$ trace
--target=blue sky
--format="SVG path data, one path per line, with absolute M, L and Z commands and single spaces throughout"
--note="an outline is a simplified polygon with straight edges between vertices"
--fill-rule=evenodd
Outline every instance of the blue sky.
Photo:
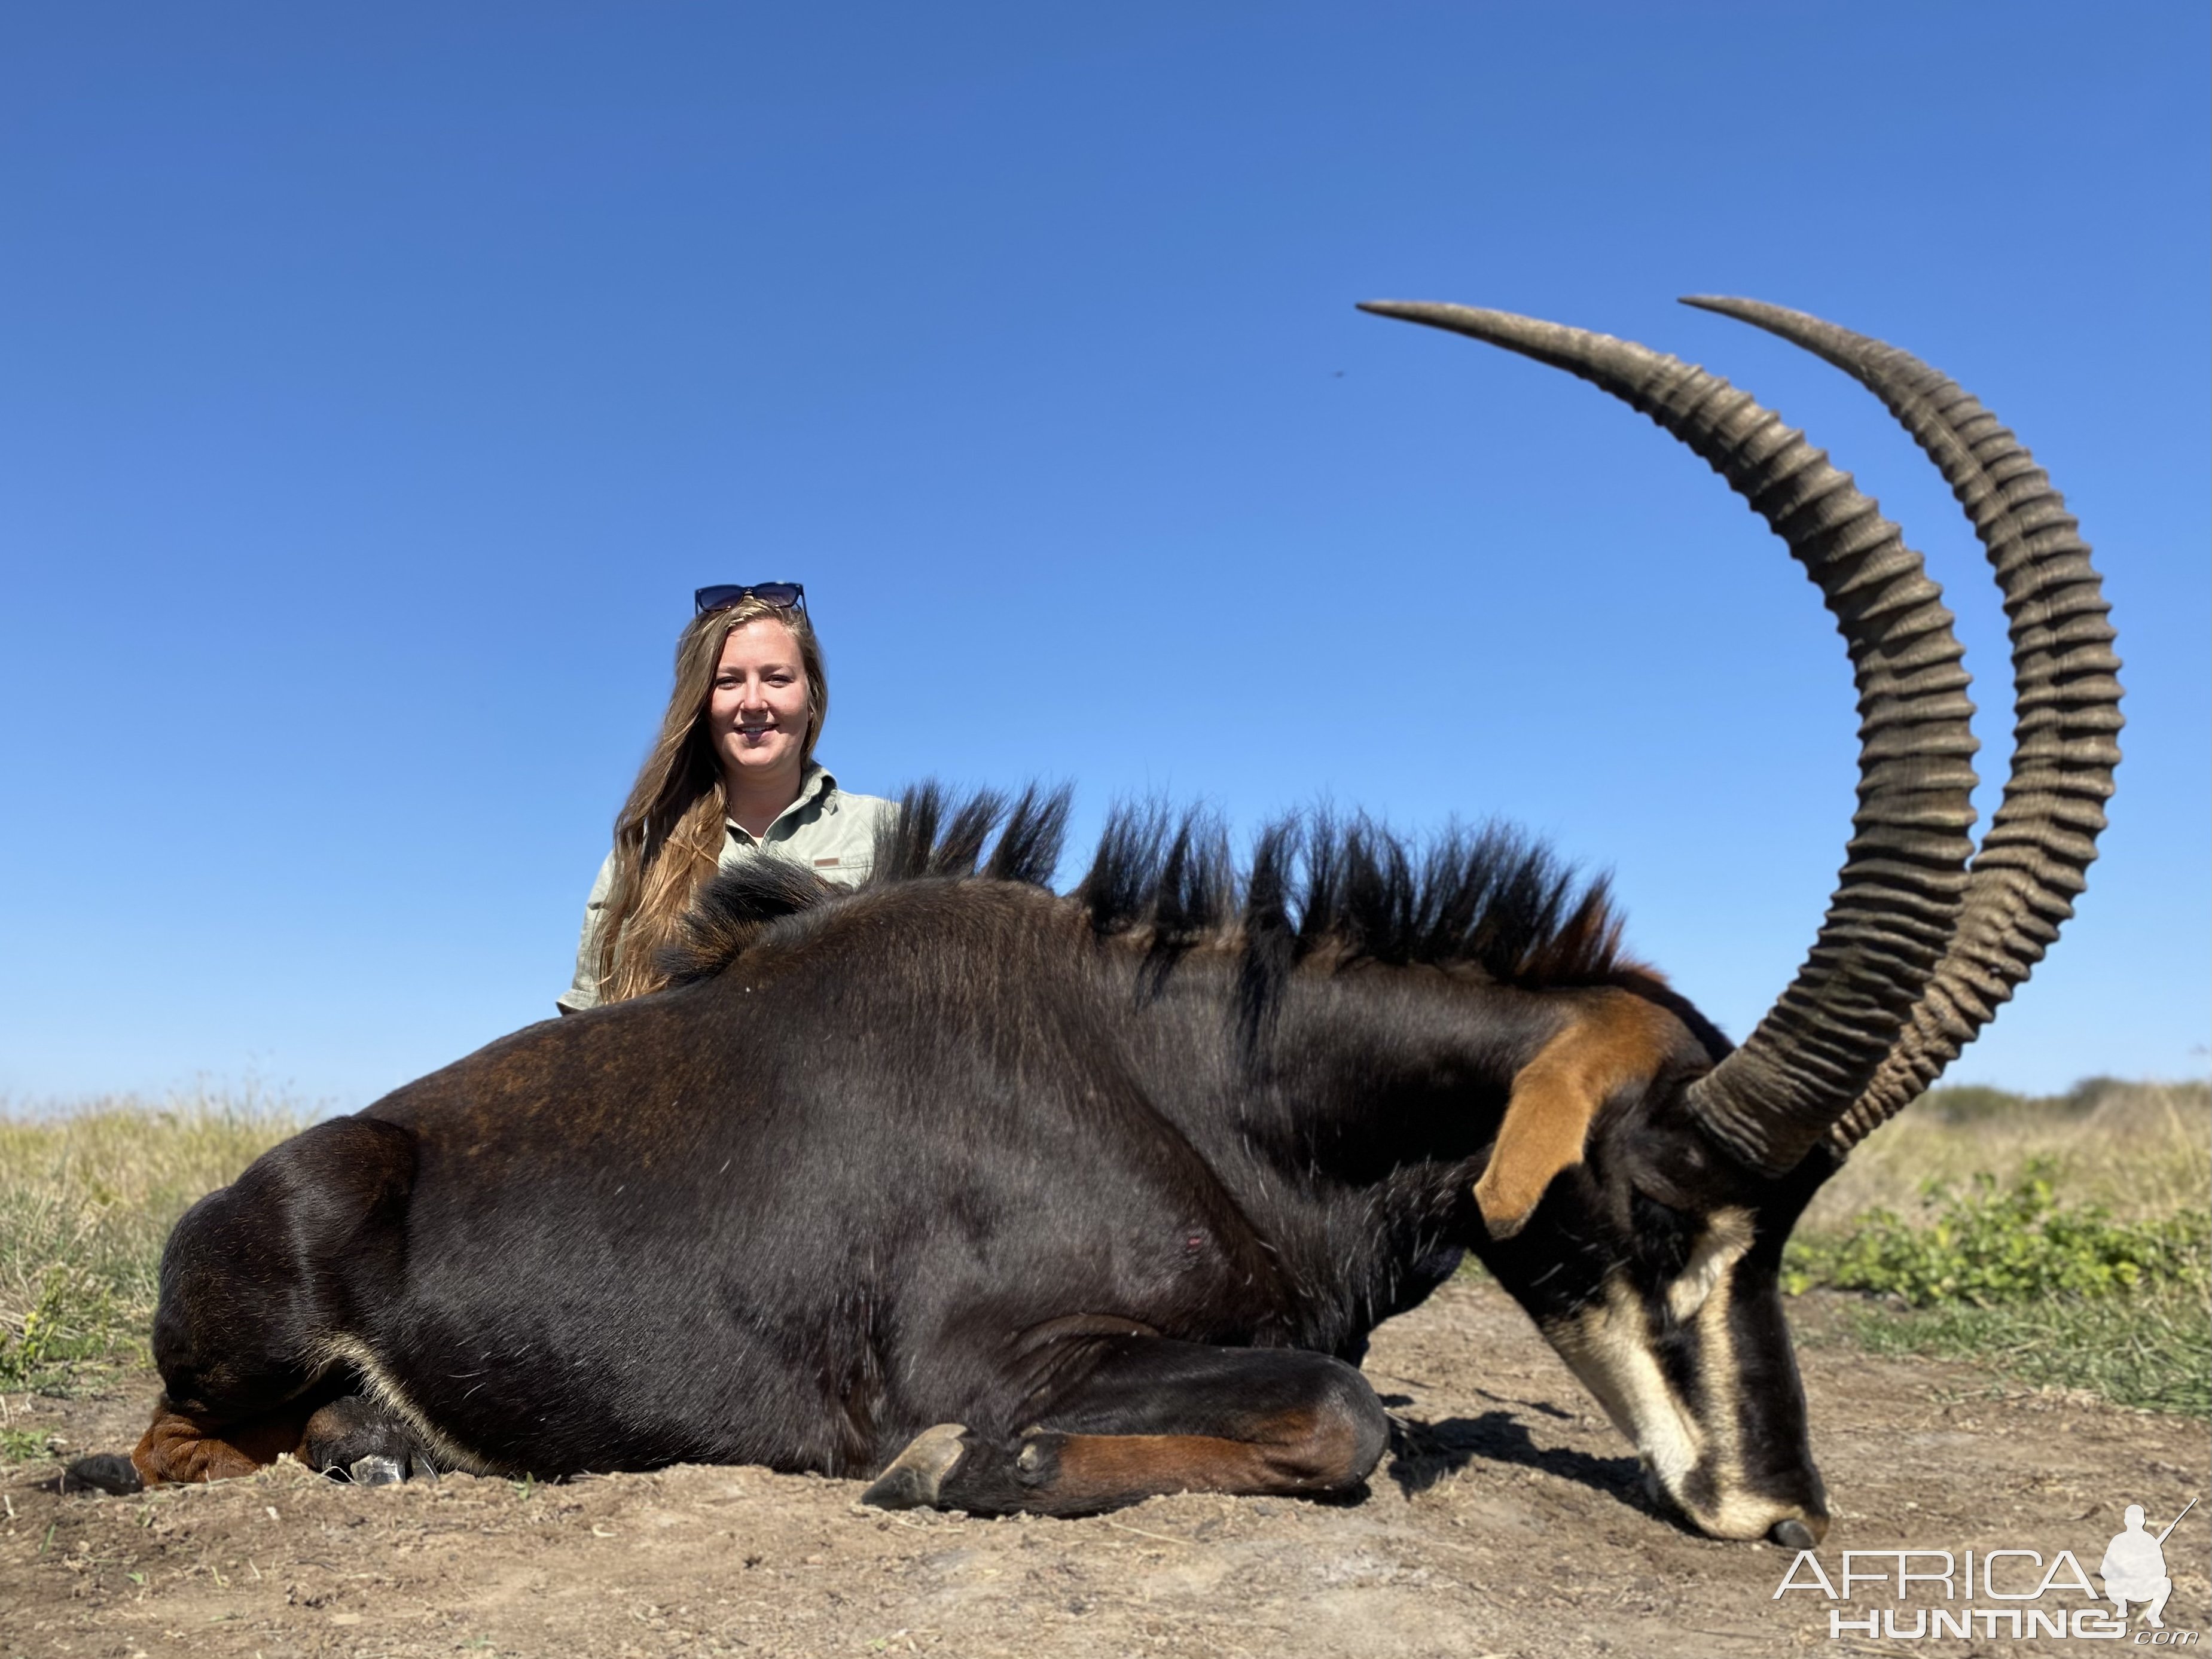
M 1211 800 L 1243 835 L 1273 811 L 1326 798 L 1417 830 L 1502 814 L 1616 878 L 1635 945 L 1737 1036 L 1754 1024 L 1810 943 L 1847 833 L 1854 769 L 1849 668 L 1814 592 L 1765 528 L 1692 457 L 1620 406 L 1550 370 L 1352 309 L 1376 296 L 1491 304 L 1622 334 L 1705 363 L 1806 427 L 1902 522 L 1961 612 L 1992 779 L 2007 750 L 2002 623 L 1970 532 L 1936 476 L 1866 393 L 1822 363 L 1674 297 L 1739 292 L 1811 310 L 1917 351 L 1974 390 L 2037 451 L 2098 548 L 2129 668 L 2127 757 L 2104 857 L 2068 937 L 1950 1078 L 2053 1090 L 2089 1073 L 2172 1078 L 2205 1071 L 2208 1002 L 2207 15 L 2201 5 L 1417 6 L 82 5 L 15 9 L 0 28 L 0 863 L 15 878 L 0 971 L 0 1093 L 18 1103 L 246 1079 L 348 1108 L 547 1012 L 568 975 L 582 897 L 665 695 L 669 648 L 701 581 L 803 579 L 830 653 L 836 700 L 822 752 L 848 787 L 890 794 L 908 780 L 1073 782 L 1086 830 L 1116 797 Z

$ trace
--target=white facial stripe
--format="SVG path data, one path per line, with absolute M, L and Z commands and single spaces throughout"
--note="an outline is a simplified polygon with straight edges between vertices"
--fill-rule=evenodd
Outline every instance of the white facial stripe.
M 1734 1263 L 1748 1249 L 1753 1239 L 1753 1218 L 1750 1211 L 1740 1208 L 1721 1208 L 1711 1212 L 1681 1274 L 1666 1289 L 1668 1309 L 1677 1323 L 1688 1323 L 1698 1312 Z
M 1604 1300 L 1548 1328 L 1546 1334 L 1621 1431 L 1633 1442 L 1652 1473 L 1670 1494 L 1678 1492 L 1698 1461 L 1703 1442 L 1698 1425 L 1669 1389 L 1653 1352 L 1641 1303 L 1618 1274 L 1607 1283 Z
M 1711 1509 L 1696 1516 L 1705 1530 L 1723 1537 L 1757 1538 L 1789 1510 L 1748 1491 L 1741 1456 L 1740 1370 L 1735 1351 L 1727 1287 L 1734 1266 L 1750 1243 L 1750 1218 L 1746 1212 L 1717 1212 L 1713 1228 L 1700 1241 L 1690 1267 L 1697 1270 L 1725 1214 L 1741 1221 L 1739 1239 L 1716 1249 L 1699 1297 L 1696 1364 L 1704 1399 L 1709 1439 L 1709 1459 L 1706 1472 L 1715 1497 Z

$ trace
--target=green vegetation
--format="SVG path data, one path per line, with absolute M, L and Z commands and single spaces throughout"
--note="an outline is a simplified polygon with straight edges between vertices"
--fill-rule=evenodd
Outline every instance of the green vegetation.
M 24 1462 L 42 1459 L 50 1455 L 51 1442 L 48 1436 L 36 1431 L 9 1427 L 0 1429 L 0 1462 Z
M 2010 1188 L 2002 1188 L 1991 1174 L 1978 1174 L 1966 1190 L 1931 1186 L 1926 1197 L 1936 1208 L 1932 1218 L 1916 1224 L 1884 1208 L 1871 1210 L 1848 1232 L 1792 1241 L 1784 1288 L 1797 1293 L 1814 1283 L 1893 1296 L 1915 1309 L 1959 1304 L 1981 1308 L 2054 1296 L 2107 1297 L 2145 1291 L 2162 1283 L 2203 1280 L 2212 1246 L 2212 1215 L 2184 1210 L 2150 1221 L 2116 1222 L 2100 1205 L 2062 1205 L 2054 1194 L 2052 1160 L 2038 1158 Z
M 2212 1342 L 2206 1335 L 2212 1315 L 2202 1287 L 2162 1285 L 2123 1297 L 2073 1298 L 1981 1308 L 1957 1303 L 1907 1313 L 1875 1305 L 1853 1309 L 1849 1322 L 1851 1340 L 1873 1353 L 1925 1355 L 1971 1361 L 2033 1386 L 2088 1390 L 2125 1406 L 2201 1417 L 2212 1415 Z
M 1846 1316 L 1853 1338 L 1873 1351 L 1921 1352 L 1974 1360 L 2034 1384 L 2086 1389 L 2142 1408 L 2212 1415 L 2212 1091 L 2204 1085 L 2124 1085 L 2100 1079 L 2043 1100 L 1978 1088 L 1935 1091 L 1869 1141 L 1812 1208 L 1784 1258 L 1785 1288 L 1796 1294 L 1818 1285 L 1866 1296 Z
M 144 1365 L 161 1246 L 174 1221 L 197 1197 L 233 1179 L 259 1152 L 301 1127 L 309 1115 L 288 1102 L 197 1095 L 156 1105 L 133 1099 L 101 1100 L 64 1113 L 0 1117 L 0 1389 L 66 1390 L 118 1366 Z

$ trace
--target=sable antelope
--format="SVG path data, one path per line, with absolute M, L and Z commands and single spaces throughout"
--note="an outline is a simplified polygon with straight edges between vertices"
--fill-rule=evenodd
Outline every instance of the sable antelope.
M 185 1216 L 167 1248 L 153 1346 L 167 1394 L 121 1483 L 227 1475 L 293 1449 L 319 1466 L 571 1474 L 710 1460 L 872 1478 L 873 1503 L 1078 1514 L 1176 1489 L 1318 1493 L 1356 1489 L 1385 1449 L 1385 1416 L 1356 1365 L 1377 1322 L 1421 1301 L 1471 1249 L 1521 1303 L 1642 1454 L 1654 1490 L 1708 1534 L 1809 1546 L 1827 1523 L 1776 1278 L 1782 1245 L 1808 1198 L 1860 1140 L 1931 1083 L 2041 957 L 2083 884 L 2118 751 L 2113 630 L 2075 524 L 2023 447 L 1958 387 L 1905 354 L 1803 315 L 1743 301 L 1698 300 L 1823 355 L 1881 396 L 1944 471 L 1984 542 L 2012 622 L 2016 724 L 2011 781 L 1978 854 L 1971 846 L 1969 683 L 1939 592 L 1895 528 L 1797 433 L 1726 382 L 1632 343 L 1498 313 L 1397 302 L 1366 309 L 1473 336 L 1574 373 L 1640 410 L 1707 460 L 1782 535 L 1833 611 L 1854 664 L 1862 717 L 1859 805 L 1836 893 L 1807 963 L 1740 1048 L 1619 948 L 1607 896 L 1509 835 L 1448 838 L 1421 852 L 1361 823 L 1278 824 L 1241 872 L 1202 823 L 1121 817 L 1074 892 L 1049 891 L 1066 802 L 912 796 L 867 887 L 843 895 L 771 863 L 732 873 L 706 894 L 661 993 L 526 1030 L 270 1152 Z

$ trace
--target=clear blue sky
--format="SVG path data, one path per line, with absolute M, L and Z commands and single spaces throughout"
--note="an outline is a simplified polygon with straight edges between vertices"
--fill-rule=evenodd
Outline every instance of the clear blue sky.
M 1086 831 L 1117 795 L 1212 800 L 1243 833 L 1279 808 L 1328 797 L 1412 829 L 1504 814 L 1617 878 L 1635 946 L 1741 1036 L 1802 959 L 1840 859 L 1854 784 L 1850 683 L 1839 641 L 1781 544 L 1688 453 L 1591 389 L 1515 358 L 1353 312 L 1365 297 L 1432 298 L 1513 308 L 1626 335 L 1706 363 L 1804 425 L 1903 522 L 1961 611 L 1993 775 L 2008 748 L 2002 621 L 1972 536 L 1936 477 L 1865 392 L 1824 365 L 1674 296 L 1739 292 L 1811 310 L 1917 350 L 1985 398 L 2051 468 L 2100 553 L 2129 666 L 2127 757 L 2104 859 L 2061 947 L 1951 1076 L 2043 1091 L 2088 1073 L 2201 1074 L 2208 1025 L 2207 11 L 2202 4 L 753 6 L 698 3 L 112 6 L 14 7 L 0 28 L 0 754 L 7 948 L 0 953 L 0 1092 L 19 1103 L 246 1079 L 348 1108 L 547 1012 L 568 975 L 582 897 L 665 695 L 669 649 L 700 581 L 803 579 L 831 656 L 836 702 L 823 753 L 848 787 L 890 794 L 909 779 L 1073 781 Z

